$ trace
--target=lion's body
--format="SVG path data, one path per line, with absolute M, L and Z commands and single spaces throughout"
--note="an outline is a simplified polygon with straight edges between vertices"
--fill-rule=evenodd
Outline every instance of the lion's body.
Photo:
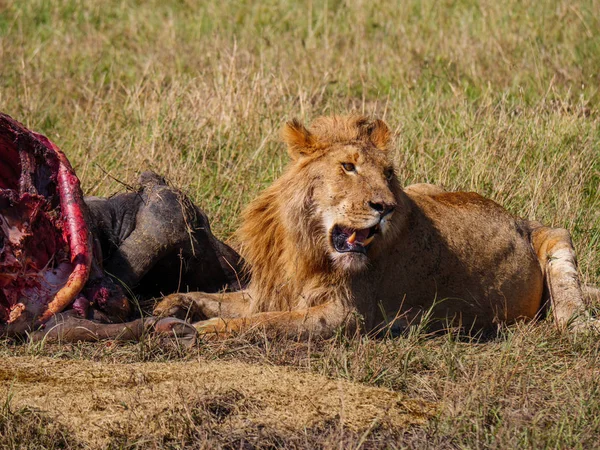
M 439 323 L 481 329 L 499 323 L 534 318 L 545 302 L 544 291 L 552 295 L 557 323 L 561 327 L 584 309 L 573 249 L 567 232 L 516 218 L 494 202 L 473 193 L 450 193 L 432 185 L 422 184 L 401 188 L 388 157 L 389 131 L 382 121 L 371 122 L 360 116 L 319 118 L 308 131 L 296 121 L 288 124 L 283 133 L 293 160 L 288 169 L 246 209 L 238 237 L 252 277 L 247 291 L 219 295 L 198 293 L 178 294 L 168 297 L 158 306 L 157 312 L 164 314 L 191 307 L 197 316 L 231 318 L 224 321 L 216 319 L 198 323 L 198 329 L 221 331 L 238 329 L 258 324 L 268 325 L 291 333 L 310 332 L 327 335 L 357 311 L 369 330 L 391 322 L 402 325 L 418 319 L 426 312 Z
M 428 311 L 433 318 L 448 318 L 450 322 L 459 322 L 467 326 L 485 327 L 500 322 L 511 322 L 520 318 L 533 318 L 540 309 L 543 291 L 543 273 L 531 244 L 528 223 L 516 219 L 495 203 L 472 193 L 441 193 L 429 195 L 422 185 L 405 189 L 408 213 L 405 227 L 376 259 L 360 279 L 360 290 L 369 294 L 371 305 L 381 303 L 388 318 L 397 313 L 402 301 L 402 311 Z M 371 327 L 382 322 L 377 310 L 362 303 L 358 310 L 370 309 Z

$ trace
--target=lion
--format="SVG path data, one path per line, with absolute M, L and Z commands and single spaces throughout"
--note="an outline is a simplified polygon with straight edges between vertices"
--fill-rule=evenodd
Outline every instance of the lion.
M 155 307 L 155 315 L 173 315 L 197 322 L 194 327 L 202 333 L 229 333 L 262 325 L 289 335 L 331 336 L 342 325 L 372 330 L 401 330 L 426 318 L 432 324 L 469 330 L 497 329 L 499 325 L 534 319 L 550 305 L 556 326 L 562 330 L 587 320 L 586 298 L 579 279 L 574 248 L 568 231 L 515 217 L 498 204 L 473 192 L 449 192 L 431 184 L 417 184 L 402 188 L 391 159 L 391 131 L 382 120 L 353 115 L 316 118 L 308 129 L 296 119 L 286 123 L 281 134 L 292 160 L 281 176 L 246 208 L 237 237 L 251 278 L 246 290 L 219 294 L 195 292 L 168 295 Z M 599 292 L 590 288 L 589 296 Z

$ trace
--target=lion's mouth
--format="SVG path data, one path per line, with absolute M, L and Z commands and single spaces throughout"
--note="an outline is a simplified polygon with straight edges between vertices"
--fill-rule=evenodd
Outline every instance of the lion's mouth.
M 331 238 L 332 244 L 336 251 L 341 253 L 352 252 L 366 254 L 367 249 L 375 237 L 380 231 L 380 226 L 378 224 L 369 228 L 361 229 L 353 229 L 348 227 L 344 227 L 339 225 L 335 225 L 331 233 Z

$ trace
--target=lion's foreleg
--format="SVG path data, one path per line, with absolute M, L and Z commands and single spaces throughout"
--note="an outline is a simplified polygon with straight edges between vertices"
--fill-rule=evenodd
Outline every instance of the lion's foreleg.
M 544 227 L 539 227 L 532 232 L 532 243 L 541 265 L 550 296 L 551 306 L 555 322 L 559 329 L 564 330 L 572 323 L 576 325 L 586 319 L 586 306 L 578 273 L 576 257 L 569 232 L 565 229 Z
M 162 317 L 170 316 L 175 317 L 193 322 L 200 320 L 216 317 L 234 318 L 243 316 L 249 314 L 250 298 L 248 292 L 244 289 L 243 291 L 229 292 L 211 294 L 200 292 L 196 292 L 172 294 L 166 297 L 158 303 L 154 310 L 154 315 Z
M 326 338 L 332 336 L 337 328 L 345 324 L 354 329 L 356 325 L 352 312 L 335 302 L 329 302 L 324 304 L 300 310 L 281 312 L 267 312 L 254 314 L 249 316 L 229 319 L 221 317 L 199 322 L 194 325 L 201 334 L 210 334 L 225 335 L 235 332 L 239 332 L 259 328 L 263 328 L 292 337 L 308 337 L 309 335 L 325 337 Z

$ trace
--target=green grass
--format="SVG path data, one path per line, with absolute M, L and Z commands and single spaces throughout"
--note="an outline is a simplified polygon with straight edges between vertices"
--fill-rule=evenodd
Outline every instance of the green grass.
M 395 158 L 403 182 L 433 182 L 451 189 L 473 190 L 493 198 L 516 214 L 572 230 L 583 280 L 600 284 L 600 4 L 597 0 L 565 1 L 420 0 L 368 2 L 359 0 L 316 2 L 234 0 L 227 2 L 100 0 L 0 0 L 0 109 L 54 140 L 67 154 L 81 178 L 86 194 L 109 195 L 124 189 L 115 179 L 134 184 L 138 173 L 150 167 L 187 192 L 208 213 L 217 236 L 227 239 L 237 226 L 244 205 L 282 172 L 288 158 L 277 137 L 280 126 L 293 116 L 309 120 L 323 114 L 358 111 L 384 118 L 396 134 Z M 302 347 L 296 357 L 293 342 L 249 349 L 211 353 L 211 357 L 244 357 L 379 385 L 443 403 L 439 419 L 430 426 L 412 431 L 397 441 L 416 448 L 428 440 L 433 448 L 598 447 L 600 407 L 598 388 L 599 347 L 594 338 L 561 338 L 544 325 L 511 330 L 501 339 L 479 344 L 444 338 L 388 341 L 362 340 L 330 343 L 315 351 Z M 102 348 L 82 346 L 69 350 L 35 350 L 66 358 L 104 358 Z M 149 354 L 132 345 L 120 358 L 188 358 L 155 349 Z M 2 353 L 34 351 L 6 344 Z M 125 437 L 116 446 L 128 447 Z

